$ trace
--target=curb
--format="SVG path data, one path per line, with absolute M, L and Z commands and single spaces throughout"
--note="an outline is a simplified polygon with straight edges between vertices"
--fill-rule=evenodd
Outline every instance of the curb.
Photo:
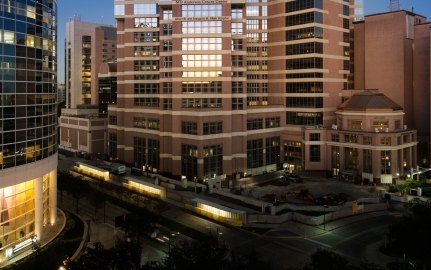
M 83 218 L 75 212 L 69 211 L 76 216 L 83 222 L 84 226 L 84 231 L 83 238 L 78 248 L 72 256 L 71 255 L 70 261 L 74 261 L 77 260 L 82 252 L 82 251 L 86 246 L 88 238 L 88 230 L 89 230 L 87 222 L 83 220 Z

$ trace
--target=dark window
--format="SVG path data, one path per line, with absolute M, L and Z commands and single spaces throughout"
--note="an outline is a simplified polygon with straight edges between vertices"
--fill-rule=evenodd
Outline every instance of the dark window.
M 293 125 L 316 125 L 323 124 L 323 117 L 321 112 L 286 112 L 286 124 Z
M 223 149 L 222 145 L 213 145 L 209 146 L 203 147 L 204 175 L 208 177 L 212 177 L 215 174 L 220 176 L 223 172 Z
M 320 133 L 310 133 L 310 141 L 320 141 Z
M 181 131 L 184 135 L 185 134 L 197 135 L 197 123 L 195 122 L 190 122 L 182 121 L 181 124 Z
M 310 145 L 310 162 L 319 162 L 320 160 L 320 145 Z
M 203 124 L 203 134 L 206 135 L 214 134 L 218 134 L 223 132 L 223 122 L 209 122 Z
M 248 140 L 247 143 L 247 168 L 254 168 L 263 166 L 263 140 L 261 139 L 258 139 L 254 140 Z
M 247 122 L 247 130 L 252 130 L 263 129 L 263 119 L 261 118 L 257 119 L 248 119 Z
M 280 137 L 273 137 L 269 138 L 266 138 L 266 152 L 265 150 L 266 156 L 266 165 L 273 164 L 279 164 L 280 162 Z

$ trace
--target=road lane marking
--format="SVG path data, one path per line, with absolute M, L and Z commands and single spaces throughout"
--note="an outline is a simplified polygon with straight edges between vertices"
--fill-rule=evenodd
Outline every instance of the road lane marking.
M 304 240 L 306 240 L 319 245 L 323 246 L 327 248 L 332 248 L 332 246 L 318 241 L 308 238 L 305 237 Z

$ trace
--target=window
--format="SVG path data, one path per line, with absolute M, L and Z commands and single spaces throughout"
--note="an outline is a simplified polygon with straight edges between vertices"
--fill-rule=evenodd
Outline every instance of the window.
M 218 16 L 222 16 L 222 5 L 220 4 L 200 5 L 198 4 L 190 5 L 184 4 L 181 6 L 182 10 L 182 16 L 185 17 L 201 17 Z
M 163 93 L 172 93 L 172 82 L 163 82 Z
M 197 135 L 197 123 L 195 122 L 190 122 L 182 121 L 181 124 L 181 131 L 184 135 L 185 134 Z
M 166 110 L 172 110 L 172 98 L 164 98 L 163 101 L 163 109 Z
M 215 175 L 219 175 L 223 173 L 223 149 L 222 145 L 213 145 L 209 146 L 205 146 L 203 149 L 203 157 L 204 165 L 203 163 L 204 171 L 204 175 L 208 177 L 212 177 L 215 173 Z
M 236 51 L 244 49 L 243 48 L 243 40 L 239 39 L 233 39 L 232 42 L 232 50 Z
M 258 139 L 254 140 L 248 140 L 247 143 L 247 168 L 254 168 L 263 166 L 263 140 L 261 139 Z
M 160 128 L 160 121 L 157 119 L 153 119 L 149 118 L 147 124 L 147 128 L 153 130 L 159 130 Z
M 137 57 L 143 57 L 154 56 L 158 56 L 159 48 L 158 46 L 135 46 L 134 49 L 134 56 Z
M 116 16 L 121 15 L 125 15 L 125 8 L 123 4 L 118 4 L 114 5 L 114 15 Z
M 159 107 L 159 98 L 150 97 L 147 97 L 143 98 L 134 98 L 134 105 L 137 106 L 154 107 Z
M 246 29 L 249 30 L 259 30 L 259 20 L 247 20 L 246 23 Z
M 146 14 L 154 14 L 154 15 L 159 13 L 158 6 L 159 5 L 153 4 L 134 4 L 134 13 L 135 15 Z
M 323 29 L 319 27 L 309 27 L 307 28 L 303 28 L 292 30 L 288 30 L 286 33 L 286 37 L 287 41 L 304 39 L 315 38 L 322 38 L 323 36 Z
M 137 60 L 139 61 L 134 61 L 134 70 L 137 71 L 155 71 L 159 70 L 159 61 L 155 60 Z
M 171 20 L 172 18 L 172 9 L 164 9 L 163 12 L 163 20 Z
M 382 131 L 383 131 L 387 128 L 389 127 L 389 122 L 387 121 L 381 120 L 379 121 L 373 121 L 372 124 L 372 128 L 375 129 Z
M 182 55 L 182 66 L 185 67 L 221 67 L 222 65 L 222 55 L 220 54 L 216 55 L 212 54 L 211 55 L 205 54 L 200 55 L 194 54 L 192 55 Z
M 324 0 L 303 0 L 299 1 L 295 1 L 287 2 L 286 5 L 286 13 L 302 10 L 307 9 L 313 8 L 317 8 L 322 9 L 322 1 Z
M 243 91 L 243 82 L 239 81 L 233 81 L 232 84 L 232 93 L 242 93 Z
M 135 18 L 135 28 L 156 28 L 158 27 L 158 23 L 157 18 Z
M 289 45 L 286 46 L 286 54 L 289 55 L 307 54 L 316 53 L 323 53 L 323 45 L 322 43 L 314 42 L 310 42 L 306 43 L 302 43 Z
M 232 10 L 232 19 L 242 19 L 243 15 L 242 17 L 243 14 L 243 11 L 244 10 L 235 8 L 233 9 Z
M 203 124 L 203 134 L 206 135 L 214 134 L 218 134 L 223 132 L 223 122 L 209 122 Z
M 135 32 L 134 35 L 134 42 L 157 42 L 159 39 L 159 33 L 157 32 Z
M 117 116 L 110 115 L 109 118 L 109 125 L 117 125 Z
M 181 147 L 181 171 L 182 175 L 186 176 L 188 180 L 192 181 L 197 175 L 198 161 L 197 162 L 198 153 L 197 146 L 191 145 L 182 144 Z
M 259 41 L 259 33 L 248 33 L 246 34 L 247 42 L 250 43 L 258 43 Z
M 241 98 L 232 98 L 232 110 L 243 110 L 243 99 Z
M 310 162 L 320 162 L 320 145 L 310 145 L 310 150 L 309 148 L 310 153 L 310 157 L 309 158 Z
M 348 127 L 349 129 L 360 130 L 362 129 L 362 121 L 360 120 L 349 120 L 348 125 Z
M 163 67 L 166 68 L 172 68 L 172 56 L 167 56 L 163 57 Z
M 246 6 L 246 16 L 248 17 L 255 16 L 259 16 L 259 6 Z
M 218 33 L 222 33 L 222 22 L 220 21 L 185 21 L 187 22 L 182 22 L 182 33 L 185 34 L 199 34 L 203 33 L 206 34 L 211 33 L 209 34 Z
M 259 83 L 247 83 L 247 93 L 259 93 Z
M 384 145 L 389 146 L 391 145 L 391 137 L 381 137 L 380 140 L 380 145 Z
M 237 23 L 235 22 L 231 24 L 232 26 L 232 35 L 242 35 L 243 33 L 243 24 L 241 23 Z
M 145 138 L 138 137 L 134 137 L 133 153 L 135 165 L 136 166 L 140 168 L 142 168 L 143 165 L 146 164 L 146 158 L 145 154 L 146 150 L 146 142 Z
M 221 50 L 222 48 L 222 39 L 220 38 L 208 38 L 204 37 L 206 38 L 183 38 L 182 41 L 182 50 Z
M 286 112 L 286 124 L 297 125 L 316 125 L 323 124 L 323 117 L 321 112 Z
M 381 164 L 381 174 L 391 174 L 391 151 L 381 151 L 381 158 L 380 156 L 381 161 L 380 166 Z
M 321 97 L 287 97 L 286 100 L 286 107 L 290 107 L 292 108 L 296 107 L 309 108 L 322 108 L 323 106 L 323 98 Z
M 182 82 L 182 93 L 221 93 L 222 91 L 222 82 L 220 81 L 211 81 L 213 82 L 207 81 L 209 82 Z
M 157 83 L 135 83 L 134 86 L 134 94 L 158 94 L 159 92 L 159 84 Z
M 348 143 L 359 143 L 359 136 L 354 134 L 345 134 L 344 139 L 345 142 Z
M 320 133 L 311 133 L 309 134 L 310 140 L 311 141 L 320 141 Z
M 247 130 L 252 130 L 263 129 L 263 119 L 261 118 L 257 119 L 248 119 L 247 122 Z
M 289 16 L 286 17 L 286 26 L 290 26 L 299 25 L 310 23 L 321 23 L 323 22 L 323 18 L 322 13 L 318 12 L 308 12 L 306 13 L 302 13 Z
M 222 106 L 222 99 L 220 98 L 200 98 L 202 99 L 196 98 L 186 98 L 182 99 L 182 108 L 221 108 Z
M 372 145 L 372 137 L 370 136 L 364 136 L 363 139 L 363 144 L 366 145 Z
M 133 127 L 145 129 L 146 127 L 146 119 L 142 117 L 134 117 L 133 120 Z
M 241 55 L 232 55 L 232 66 L 235 67 L 242 67 L 243 65 L 243 56 Z
M 339 134 L 331 134 L 331 141 L 335 142 L 339 142 Z
M 164 24 L 163 27 L 163 35 L 166 36 L 171 36 L 172 34 L 172 24 Z
M 280 164 L 280 137 L 273 137 L 269 138 L 266 138 L 265 152 L 266 156 L 266 165 L 273 164 Z
M 323 59 L 319 57 L 312 57 L 308 58 L 288 59 L 286 61 L 286 68 L 287 70 L 304 69 L 322 69 L 323 67 Z
M 163 43 L 163 51 L 172 51 L 172 40 L 164 40 Z

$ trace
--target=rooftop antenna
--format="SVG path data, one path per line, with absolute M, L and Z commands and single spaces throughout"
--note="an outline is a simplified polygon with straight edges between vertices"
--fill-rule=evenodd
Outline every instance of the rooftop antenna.
M 390 11 L 396 11 L 400 10 L 400 1 L 398 0 L 390 0 Z

